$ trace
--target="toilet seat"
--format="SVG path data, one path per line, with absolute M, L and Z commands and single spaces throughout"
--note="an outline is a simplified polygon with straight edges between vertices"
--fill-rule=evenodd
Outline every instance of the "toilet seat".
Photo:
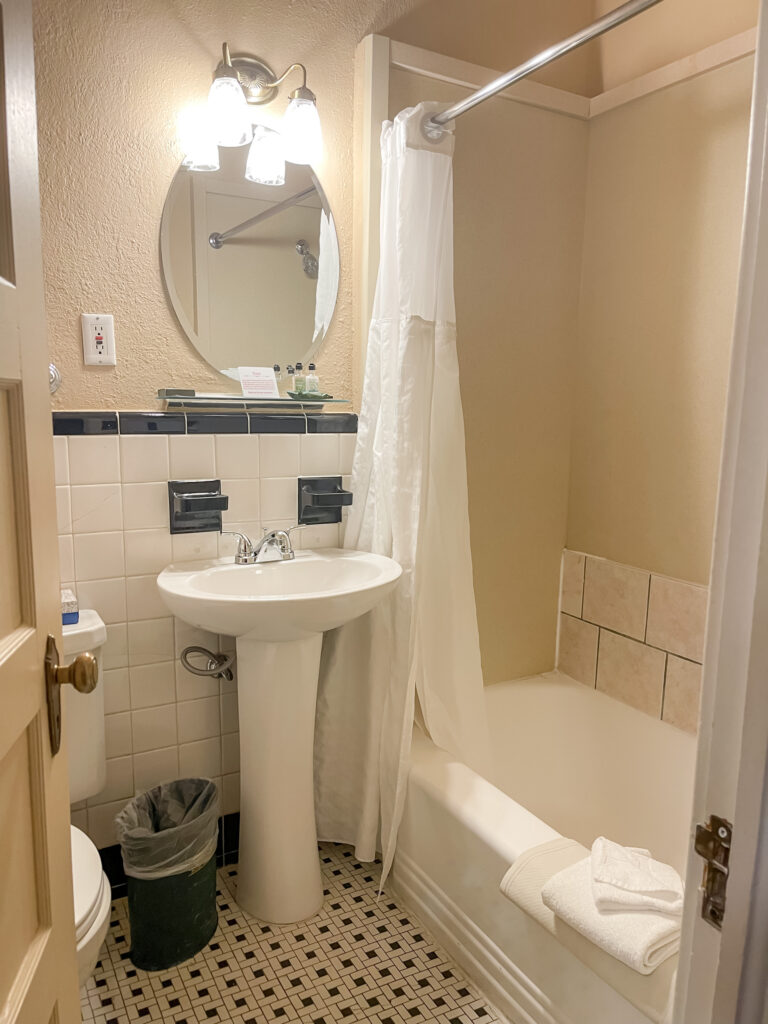
M 86 835 L 74 826 L 70 826 L 71 832 L 72 867 L 76 938 L 79 947 L 93 927 L 105 915 L 105 902 L 107 905 L 107 916 L 111 893 L 96 847 Z

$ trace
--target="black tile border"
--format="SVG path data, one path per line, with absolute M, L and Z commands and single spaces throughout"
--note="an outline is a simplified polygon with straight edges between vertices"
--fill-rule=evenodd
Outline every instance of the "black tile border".
M 58 411 L 53 413 L 53 435 L 58 436 L 80 436 L 168 434 L 273 434 L 356 433 L 358 426 L 357 413 L 309 413 L 305 414 L 226 412 L 215 413 L 205 412 L 144 412 Z
M 237 862 L 239 853 L 239 841 L 240 813 L 236 812 L 218 818 L 218 834 L 216 854 L 217 867 Z M 123 865 L 120 844 L 115 844 L 98 850 L 103 870 L 106 875 L 112 890 L 112 898 L 115 899 L 125 895 L 127 888 L 127 879 Z
M 53 435 L 102 435 L 118 433 L 118 416 L 116 412 L 54 412 L 53 417 Z

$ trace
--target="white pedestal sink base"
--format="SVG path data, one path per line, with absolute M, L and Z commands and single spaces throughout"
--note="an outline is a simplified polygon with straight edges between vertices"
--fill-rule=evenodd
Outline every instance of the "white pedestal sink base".
M 261 920 L 278 923 L 294 923 L 315 915 L 324 903 L 316 834 L 313 781 L 313 755 L 316 697 L 322 637 L 321 633 L 283 644 L 237 637 L 238 687 L 240 740 L 240 789 L 241 799 L 238 882 L 238 905 Z

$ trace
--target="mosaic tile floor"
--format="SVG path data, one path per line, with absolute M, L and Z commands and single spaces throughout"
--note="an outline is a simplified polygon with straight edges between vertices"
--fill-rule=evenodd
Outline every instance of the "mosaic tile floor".
M 351 1024 L 356 1020 L 376 1024 L 419 1024 L 420 1020 L 448 1024 L 491 1024 L 499 1017 L 411 914 L 402 910 L 385 893 L 377 903 L 378 865 L 360 864 L 349 847 L 322 843 L 321 855 L 326 893 L 325 907 L 315 918 L 296 926 L 265 925 L 239 909 L 234 900 L 236 867 L 219 870 L 219 926 L 211 942 L 195 958 L 165 972 L 149 973 L 134 968 L 127 954 L 130 947 L 126 899 L 116 899 L 103 957 L 81 995 L 83 1021 L 101 1024 L 230 1022 L 236 1024 Z

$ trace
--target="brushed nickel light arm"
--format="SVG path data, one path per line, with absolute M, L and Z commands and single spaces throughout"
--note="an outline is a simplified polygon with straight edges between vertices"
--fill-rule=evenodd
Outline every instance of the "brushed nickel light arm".
M 248 104 L 261 105 L 271 102 L 277 95 L 279 87 L 292 72 L 298 70 L 302 75 L 302 84 L 290 94 L 289 99 L 299 98 L 315 100 L 315 95 L 306 86 L 307 74 L 305 66 L 300 63 L 293 63 L 279 76 L 261 59 L 248 54 L 230 54 L 228 43 L 224 42 L 222 46 L 222 59 L 214 73 L 214 77 L 235 76 L 243 89 Z

